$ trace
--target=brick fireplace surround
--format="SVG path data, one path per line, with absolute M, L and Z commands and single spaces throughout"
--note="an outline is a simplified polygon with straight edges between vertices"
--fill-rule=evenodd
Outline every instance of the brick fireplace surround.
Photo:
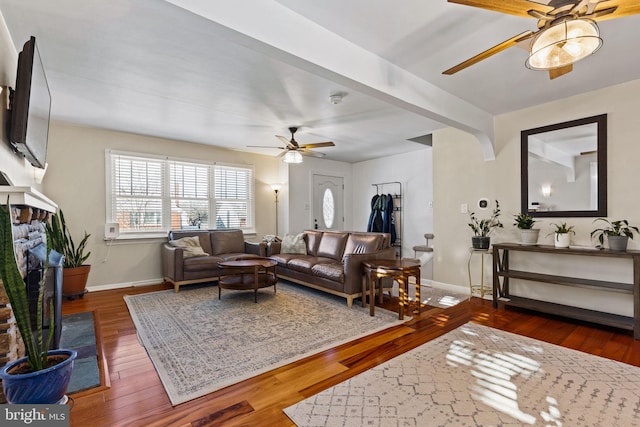
M 9 195 L 13 222 L 13 236 L 17 262 L 22 275 L 26 277 L 28 265 L 27 251 L 45 241 L 45 235 L 44 222 L 48 219 L 50 214 L 56 211 L 57 205 L 42 194 L 30 187 L 0 186 L 0 203 L 5 204 Z M 10 305 L 3 286 L 0 286 L 0 367 L 24 355 L 24 350 Z M 6 402 L 0 386 L 0 403 Z

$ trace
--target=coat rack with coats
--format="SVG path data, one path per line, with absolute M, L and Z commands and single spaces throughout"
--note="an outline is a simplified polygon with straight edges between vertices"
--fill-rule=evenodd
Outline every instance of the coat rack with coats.
M 397 257 L 402 258 L 402 183 L 393 181 L 395 182 L 376 183 L 371 185 L 376 187 L 376 193 L 371 200 L 371 211 L 368 222 L 367 231 L 372 232 L 383 232 L 391 234 L 391 245 L 396 247 L 396 251 Z M 390 187 L 395 187 L 393 192 L 384 193 Z

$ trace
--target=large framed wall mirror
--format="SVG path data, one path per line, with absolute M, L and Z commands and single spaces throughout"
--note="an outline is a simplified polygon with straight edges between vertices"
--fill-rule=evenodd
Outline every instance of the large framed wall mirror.
M 521 211 L 535 217 L 603 217 L 607 215 L 607 114 L 595 116 L 521 131 Z

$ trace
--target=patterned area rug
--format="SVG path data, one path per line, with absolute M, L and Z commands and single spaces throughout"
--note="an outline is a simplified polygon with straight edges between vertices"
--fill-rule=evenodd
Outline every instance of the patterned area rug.
M 516 426 L 529 425 L 552 426 L 625 426 L 640 425 L 640 368 L 483 326 L 469 323 L 398 357 L 286 409 L 285 413 L 299 426 Z
M 369 316 L 369 310 L 356 303 L 349 309 L 345 299 L 310 289 L 279 281 L 275 295 L 272 287 L 258 291 L 258 303 L 254 303 L 253 291 L 222 290 L 222 299 L 218 301 L 218 288 L 214 286 L 182 288 L 178 294 L 171 290 L 124 297 L 140 338 L 154 364 L 173 406 L 310 355 L 400 323 L 397 314 L 377 308 L 374 317 Z

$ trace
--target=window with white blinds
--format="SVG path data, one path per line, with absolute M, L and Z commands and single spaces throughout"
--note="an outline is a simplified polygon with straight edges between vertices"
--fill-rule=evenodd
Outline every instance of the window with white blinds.
M 107 222 L 117 222 L 122 235 L 165 233 L 171 229 L 205 229 L 238 228 L 253 232 L 254 224 L 254 167 L 232 165 L 210 164 L 116 152 L 107 150 L 107 193 Z

